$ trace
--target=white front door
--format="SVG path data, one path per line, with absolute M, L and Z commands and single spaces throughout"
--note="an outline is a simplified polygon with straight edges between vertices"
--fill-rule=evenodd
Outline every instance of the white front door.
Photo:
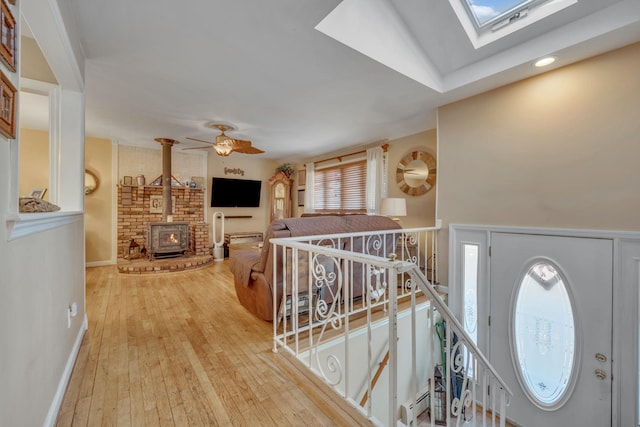
M 490 278 L 490 361 L 515 394 L 507 411 L 507 418 L 527 427 L 580 426 L 606 427 L 611 425 L 612 282 L 612 257 L 613 245 L 612 240 L 502 233 L 491 233 Z

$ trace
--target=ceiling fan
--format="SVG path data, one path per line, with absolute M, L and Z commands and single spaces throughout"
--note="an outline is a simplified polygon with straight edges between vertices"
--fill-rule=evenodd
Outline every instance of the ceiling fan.
M 201 147 L 193 147 L 183 148 L 183 150 L 195 149 L 212 148 L 215 150 L 218 155 L 227 156 L 234 152 L 246 154 L 257 154 L 264 153 L 264 151 L 252 146 L 251 141 L 232 138 L 226 135 L 225 132 L 234 130 L 234 127 L 226 124 L 216 123 L 210 123 L 210 127 L 218 129 L 221 133 L 216 137 L 214 142 L 188 137 L 186 138 L 188 139 L 213 145 Z

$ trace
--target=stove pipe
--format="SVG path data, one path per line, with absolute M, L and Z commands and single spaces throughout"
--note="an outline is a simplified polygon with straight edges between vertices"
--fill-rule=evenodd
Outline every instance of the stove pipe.
M 171 158 L 172 154 L 171 152 L 173 144 L 179 144 L 179 141 L 168 138 L 156 138 L 155 141 L 159 142 L 162 146 L 162 170 L 163 202 L 162 221 L 167 222 L 168 217 L 172 215 L 172 201 L 171 186 L 172 182 L 171 173 Z

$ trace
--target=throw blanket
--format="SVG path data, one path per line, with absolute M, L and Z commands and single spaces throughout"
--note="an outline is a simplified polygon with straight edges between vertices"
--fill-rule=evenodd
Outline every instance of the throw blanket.
M 339 216 L 328 216 L 326 217 L 300 218 L 289 218 L 281 220 L 286 226 L 292 237 L 318 235 L 343 233 L 347 232 L 345 217 Z
M 234 275 L 237 283 L 248 286 L 253 268 L 259 263 L 261 254 L 258 252 L 250 250 L 235 250 L 229 260 L 230 262 L 230 270 Z

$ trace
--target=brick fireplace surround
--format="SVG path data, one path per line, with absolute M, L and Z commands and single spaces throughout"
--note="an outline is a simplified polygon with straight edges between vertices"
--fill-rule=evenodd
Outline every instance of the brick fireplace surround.
M 189 246 L 190 257 L 180 257 L 158 261 L 138 260 L 125 260 L 124 255 L 128 253 L 131 238 L 142 247 L 150 248 L 147 238 L 149 222 L 162 222 L 162 213 L 151 213 L 150 196 L 162 196 L 162 186 L 118 186 L 117 244 L 118 248 L 118 270 L 123 273 L 157 273 L 171 271 L 177 271 L 204 266 L 211 262 L 212 258 L 209 254 L 208 227 L 204 220 L 204 190 L 181 187 L 172 187 L 172 196 L 176 200 L 172 218 L 176 222 L 188 222 L 190 239 Z

